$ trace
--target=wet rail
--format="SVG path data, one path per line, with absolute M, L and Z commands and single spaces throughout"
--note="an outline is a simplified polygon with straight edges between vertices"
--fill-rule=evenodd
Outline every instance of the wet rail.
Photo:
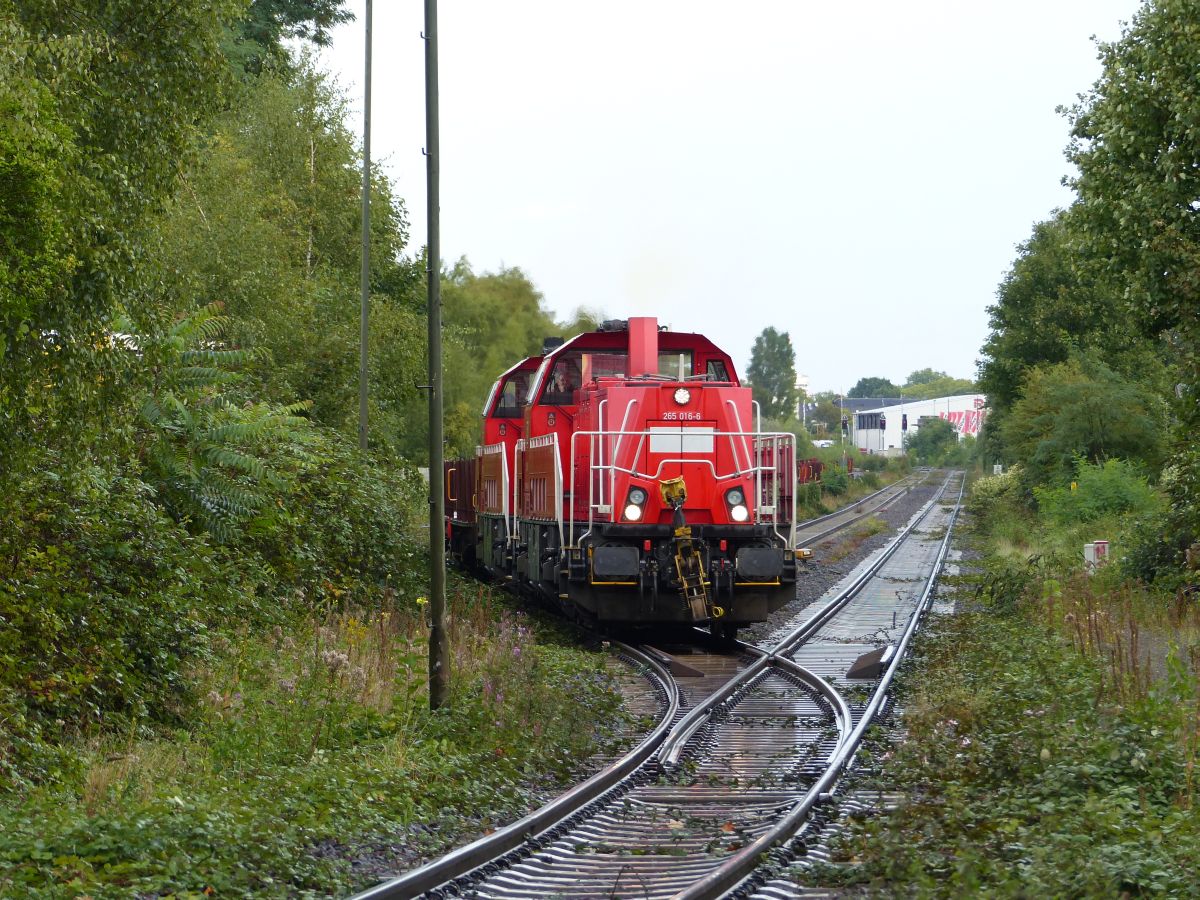
M 579 814 L 646 762 L 659 746 L 677 717 L 680 705 L 678 684 L 661 662 L 659 656 L 625 644 L 615 644 L 618 654 L 644 674 L 661 694 L 662 706 L 657 726 L 629 752 L 592 777 L 521 819 L 427 864 L 358 894 L 359 898 L 402 898 L 418 896 L 466 873 L 502 858 L 505 854 L 527 845 L 539 836 Z
M 761 647 L 740 644 L 733 653 L 698 652 L 672 655 L 647 647 L 640 652 L 662 670 L 675 669 L 675 701 L 654 734 L 639 747 L 640 762 L 614 766 L 525 819 L 430 864 L 359 895 L 365 897 L 457 896 L 486 898 L 591 897 L 702 898 L 749 891 L 763 876 L 758 866 L 766 853 L 784 854 L 814 809 L 836 785 L 883 698 L 934 589 L 961 497 L 961 476 L 954 474 L 896 536 L 827 595 L 815 612 L 806 610 L 776 631 Z

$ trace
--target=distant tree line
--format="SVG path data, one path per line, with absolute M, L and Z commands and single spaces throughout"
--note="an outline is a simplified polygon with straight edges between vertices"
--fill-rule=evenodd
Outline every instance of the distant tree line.
M 886 378 L 873 376 L 863 377 L 844 395 L 834 391 L 823 391 L 804 397 L 796 383 L 795 351 L 788 332 L 769 326 L 755 339 L 746 375 L 754 398 L 773 427 L 800 432 L 820 438 L 840 432 L 841 420 L 846 411 L 840 401 L 844 398 L 889 398 L 919 400 L 978 391 L 973 381 L 953 377 L 944 372 L 926 368 L 913 371 L 903 386 L 897 386 Z M 803 402 L 806 406 L 803 416 L 798 407 Z

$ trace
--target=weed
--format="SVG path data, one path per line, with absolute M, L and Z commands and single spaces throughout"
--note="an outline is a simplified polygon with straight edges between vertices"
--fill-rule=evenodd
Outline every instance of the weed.
M 887 524 L 877 517 L 871 515 L 860 522 L 845 536 L 836 541 L 830 549 L 822 554 L 825 562 L 836 562 L 854 553 L 870 537 L 888 530 Z

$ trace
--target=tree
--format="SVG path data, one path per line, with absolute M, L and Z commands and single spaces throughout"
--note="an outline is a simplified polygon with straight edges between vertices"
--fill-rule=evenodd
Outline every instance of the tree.
M 929 368 L 924 368 L 912 372 L 906 381 L 905 386 L 910 387 L 929 384 L 949 377 L 947 373 Z
M 227 64 L 219 42 L 238 5 L 230 0 L 78 0 L 67 7 L 52 0 L 28 0 L 19 4 L 0 2 L 0 341 L 0 478 L 19 475 L 21 457 L 54 444 L 84 455 L 99 432 L 120 433 L 111 409 L 135 360 L 112 346 L 110 325 L 120 306 L 141 302 L 130 290 L 145 269 L 144 224 L 173 193 L 180 168 L 194 158 L 198 140 L 222 105 Z
M 777 419 L 787 418 L 795 414 L 799 396 L 796 385 L 795 355 L 788 332 L 778 332 L 772 327 L 767 327 L 755 340 L 747 373 L 754 399 L 759 403 L 765 417 Z
M 1126 380 L 1093 355 L 1077 354 L 1064 363 L 1033 367 L 1025 380 L 1020 397 L 1002 426 L 1002 439 L 1011 456 L 1009 461 L 1020 461 L 1032 484 L 1060 484 L 1069 482 L 1078 458 L 1097 464 L 1115 457 L 1140 462 L 1149 472 L 1157 472 L 1162 463 L 1165 410 L 1162 400 L 1142 385 Z
M 839 395 L 830 391 L 825 391 L 814 394 L 815 407 L 808 415 L 808 421 L 815 426 L 814 430 L 817 436 L 835 434 L 840 434 L 840 421 L 843 414 Z
M 1018 257 L 997 291 L 997 302 L 988 308 L 991 329 L 979 367 L 979 387 L 987 396 L 994 414 L 1004 414 L 1016 400 L 1025 374 L 1032 366 L 1066 361 L 1073 350 L 1097 349 L 1114 369 L 1137 379 L 1161 378 L 1160 347 L 1140 334 L 1126 310 L 1120 289 L 1105 277 L 1096 261 L 1088 258 L 1080 245 L 1078 208 L 1073 207 L 1035 225 L 1031 237 L 1018 248 Z
M 582 312 L 577 312 L 575 328 L 559 325 L 545 306 L 543 296 L 520 268 L 505 268 L 493 273 L 475 273 L 464 256 L 444 273 L 442 292 L 446 334 L 445 401 L 454 413 L 447 417 L 447 443 L 451 452 L 468 452 L 478 442 L 481 410 L 490 388 L 498 376 L 525 357 L 540 354 L 546 337 L 568 336 L 592 327 Z
M 907 385 L 901 389 L 901 396 L 906 399 L 918 400 L 972 393 L 978 391 L 975 383 L 968 379 L 962 379 L 939 373 L 939 377 L 933 380 L 911 385 Z
M 269 61 L 277 67 L 288 68 L 291 63 L 284 44 L 286 39 L 306 40 L 317 46 L 328 46 L 331 41 L 331 30 L 336 26 L 354 19 L 353 13 L 343 8 L 346 0 L 252 0 L 244 16 L 231 31 L 228 52 L 232 62 L 255 74 L 261 72 Z
M 958 445 L 958 433 L 949 421 L 941 418 L 927 417 L 920 424 L 918 428 L 905 436 L 904 445 L 908 452 L 914 455 L 920 464 L 936 465 L 942 462 L 950 451 Z
M 206 153 L 179 173 L 179 192 L 162 214 L 146 223 L 154 244 L 142 291 L 172 312 L 186 313 L 219 298 L 229 318 L 227 332 L 234 345 L 263 352 L 255 372 L 263 398 L 285 406 L 300 399 L 312 400 L 311 419 L 353 436 L 357 428 L 360 236 L 358 215 L 361 185 L 354 137 L 344 125 L 344 99 L 303 59 L 285 77 L 269 72 L 244 81 L 234 92 L 236 102 L 216 120 Z M 420 307 L 421 262 L 404 257 L 407 234 L 406 210 L 378 172 L 372 184 L 370 345 L 368 349 L 371 437 L 376 446 L 415 451 L 424 433 L 424 396 L 415 386 L 425 381 L 425 322 Z
M 889 380 L 881 377 L 863 377 L 855 384 L 846 395 L 849 398 L 892 398 L 900 396 L 900 389 Z
M 1103 75 L 1071 111 L 1072 139 L 1067 155 L 1080 172 L 1072 183 L 1079 195 L 1080 233 L 1090 255 L 1104 264 L 1107 275 L 1123 287 L 1129 309 L 1147 336 L 1164 337 L 1179 391 L 1175 404 L 1174 446 L 1179 475 L 1172 487 L 1177 505 L 1186 510 L 1194 533 L 1200 530 L 1200 448 L 1193 439 L 1200 427 L 1200 231 L 1196 199 L 1200 194 L 1200 95 L 1195 86 L 1195 73 L 1200 70 L 1200 37 L 1194 4 L 1186 0 L 1148 0 L 1117 41 L 1100 45 Z

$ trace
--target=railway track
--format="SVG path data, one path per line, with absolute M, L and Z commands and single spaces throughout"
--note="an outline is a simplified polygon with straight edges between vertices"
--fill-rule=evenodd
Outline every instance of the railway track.
M 844 530 L 868 517 L 886 509 L 915 487 L 924 483 L 931 475 L 930 470 L 922 470 L 863 497 L 831 513 L 798 524 L 796 538 L 797 546 L 811 546 Z
M 867 727 L 884 702 L 891 679 L 934 588 L 961 496 L 961 476 L 952 475 L 900 533 L 832 590 L 816 611 L 805 610 L 777 629 L 761 646 L 741 645 L 732 653 L 672 658 L 652 649 L 622 648 L 661 687 L 660 724 L 631 753 L 581 785 L 522 820 L 434 862 L 360 894 L 359 898 L 460 896 L 485 898 L 590 897 L 697 898 L 749 893 L 766 883 L 764 897 L 788 896 L 786 882 L 769 883 L 769 859 L 781 865 L 797 847 L 806 822 L 843 776 Z M 690 677 L 671 678 L 664 663 L 695 670 Z M 870 503 L 862 503 L 858 518 L 878 510 Z M 872 496 L 882 505 L 891 500 L 886 489 Z

